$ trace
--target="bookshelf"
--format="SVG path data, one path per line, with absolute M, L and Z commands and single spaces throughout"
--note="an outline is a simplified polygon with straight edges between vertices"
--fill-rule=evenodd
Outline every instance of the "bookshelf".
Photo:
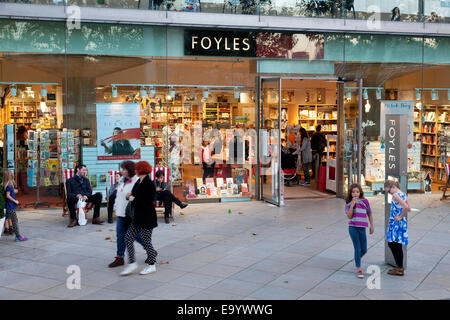
M 231 126 L 233 122 L 233 112 L 237 113 L 237 104 L 233 104 L 229 102 L 222 102 L 210 103 L 206 102 L 203 106 L 203 118 L 206 123 L 205 123 L 207 127 L 213 126 L 214 123 L 218 122 L 223 124 L 224 123 Z
M 36 102 L 24 102 L 20 102 L 10 103 L 8 108 L 9 112 L 10 123 L 18 125 L 31 126 L 33 120 L 37 120 L 37 106 L 38 106 Z
M 422 145 L 421 156 L 421 161 L 422 171 L 429 172 L 433 180 L 441 181 L 445 181 L 444 162 L 449 162 L 449 156 L 446 157 L 447 151 L 447 140 L 444 138 L 448 133 L 450 129 L 450 105 L 424 105 L 424 107 L 420 110 L 416 108 L 414 112 L 414 140 L 420 141 Z
M 320 124 L 322 127 L 322 132 L 326 137 L 328 141 L 328 135 L 332 136 L 337 135 L 337 105 L 333 104 L 310 104 L 306 105 L 298 105 L 298 122 L 301 127 L 305 128 L 309 135 L 311 136 L 315 130 L 315 127 Z M 330 159 L 335 159 L 336 155 L 336 144 L 332 143 L 324 152 L 322 159 L 321 158 L 322 163 L 327 163 L 327 154 L 330 154 Z

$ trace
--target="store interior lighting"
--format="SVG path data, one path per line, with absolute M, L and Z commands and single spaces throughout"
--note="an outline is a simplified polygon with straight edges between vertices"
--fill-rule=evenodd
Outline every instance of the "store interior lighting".
M 378 88 L 376 91 L 376 99 L 379 100 L 380 100 L 382 96 L 382 92 L 381 88 Z
M 421 100 L 421 93 L 419 89 L 416 89 L 416 100 Z
M 349 90 L 347 90 L 346 96 L 348 101 L 352 100 L 351 99 L 351 91 Z
M 416 104 L 416 108 L 420 110 L 422 110 L 422 103 L 421 102 L 417 102 Z
M 438 98 L 438 94 L 436 90 L 437 89 L 433 89 L 431 93 L 431 98 L 432 100 L 436 100 L 440 99 Z
M 140 92 L 140 94 L 142 98 L 146 98 L 147 96 L 147 92 L 145 87 L 141 87 Z
M 366 100 L 365 108 L 365 112 L 368 113 L 370 111 L 371 107 L 370 102 L 369 104 L 369 100 Z
M 176 92 L 174 88 L 172 87 L 171 86 L 169 93 L 171 97 L 175 98 L 176 94 Z
M 151 87 L 149 91 L 149 96 L 152 98 L 154 98 L 156 94 L 156 89 L 153 87 Z
M 47 95 L 47 89 L 45 85 L 43 85 L 41 89 L 41 95 L 42 97 L 46 97 Z
M 47 111 L 47 107 L 46 103 L 44 99 L 41 99 L 40 106 L 41 111 L 44 113 Z
M 16 97 L 17 95 L 17 87 L 16 85 L 12 85 L 9 87 L 10 91 L 12 97 Z
M 118 95 L 118 90 L 116 86 L 112 86 L 112 95 L 115 99 Z

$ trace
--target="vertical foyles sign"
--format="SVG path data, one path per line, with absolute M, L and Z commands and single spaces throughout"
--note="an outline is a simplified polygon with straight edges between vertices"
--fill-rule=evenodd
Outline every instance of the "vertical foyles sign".
M 407 162 L 408 164 L 407 153 L 408 136 L 407 123 L 408 120 L 406 115 L 396 115 L 386 114 L 385 149 L 385 165 L 386 175 L 399 176 L 407 176 Z
M 185 30 L 184 36 L 185 38 L 185 55 L 212 56 L 227 56 L 250 57 L 256 57 L 256 42 L 254 34 L 250 32 L 211 31 L 189 30 Z

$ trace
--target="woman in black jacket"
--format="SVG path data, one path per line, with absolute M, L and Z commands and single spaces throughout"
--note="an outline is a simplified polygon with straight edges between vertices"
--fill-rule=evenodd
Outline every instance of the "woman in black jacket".
M 146 267 L 139 273 L 143 275 L 156 272 L 156 252 L 152 245 L 152 230 L 157 227 L 157 219 L 156 212 L 153 201 L 154 200 L 156 191 L 154 183 L 150 180 L 149 175 L 152 169 L 151 165 L 145 161 L 141 161 L 135 164 L 135 172 L 140 178 L 135 184 L 128 198 L 131 203 L 132 210 L 134 214 L 132 223 L 127 231 L 125 238 L 126 245 L 129 257 L 129 263 L 121 275 L 125 276 L 134 272 L 138 267 L 135 257 L 134 244 L 138 233 L 140 232 L 142 237 L 142 244 L 147 252 Z

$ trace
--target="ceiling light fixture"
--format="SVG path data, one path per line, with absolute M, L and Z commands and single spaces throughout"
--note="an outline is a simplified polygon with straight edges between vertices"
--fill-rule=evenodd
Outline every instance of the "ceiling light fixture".
M 10 88 L 10 92 L 12 97 L 16 97 L 17 95 L 17 86 L 15 84 L 11 84 L 13 85 L 10 85 L 9 90 Z
M 142 98 L 146 98 L 147 96 L 147 92 L 145 87 L 143 85 L 140 90 L 140 94 Z
M 416 95 L 415 93 L 416 99 L 417 100 L 421 100 L 421 94 L 420 89 L 416 89 Z
M 118 90 L 116 86 L 112 86 L 112 95 L 115 99 L 118 95 Z
M 439 99 L 438 94 L 436 90 L 437 89 L 432 89 L 431 95 L 431 99 L 433 100 L 437 100 Z
M 156 90 L 155 87 L 151 87 L 149 93 L 150 97 L 153 98 L 154 98 L 156 94 Z
M 381 88 L 378 88 L 376 91 L 376 96 L 377 100 L 380 100 L 382 96 L 382 92 Z
M 47 95 L 47 89 L 45 84 L 43 84 L 41 88 L 41 95 L 42 97 L 46 97 Z
M 349 90 L 347 90 L 346 97 L 347 95 L 347 100 L 350 101 L 352 96 L 351 95 L 351 91 Z

